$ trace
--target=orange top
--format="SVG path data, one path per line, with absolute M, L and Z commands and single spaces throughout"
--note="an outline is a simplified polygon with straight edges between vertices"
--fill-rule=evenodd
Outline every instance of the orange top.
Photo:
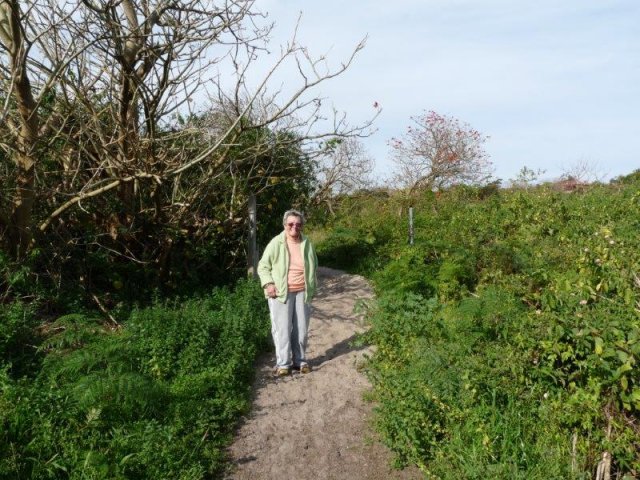
M 294 242 L 287 239 L 287 244 L 290 260 L 287 279 L 288 283 L 288 292 L 297 292 L 304 291 L 305 287 L 304 266 L 304 262 L 302 257 L 301 246 L 300 242 Z

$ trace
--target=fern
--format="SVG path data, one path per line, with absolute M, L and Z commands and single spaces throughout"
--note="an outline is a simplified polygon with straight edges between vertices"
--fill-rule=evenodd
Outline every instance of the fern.
M 57 351 L 61 351 L 79 348 L 94 340 L 96 336 L 106 333 L 98 320 L 89 318 L 81 314 L 71 314 L 60 317 L 45 328 L 49 334 L 40 346 L 39 351 L 47 353 Z
M 80 409 L 85 412 L 99 410 L 113 422 L 119 423 L 123 421 L 152 417 L 157 419 L 162 417 L 169 399 L 168 391 L 165 385 L 133 372 L 115 374 L 103 373 L 95 373 L 81 377 L 72 387 L 72 394 Z

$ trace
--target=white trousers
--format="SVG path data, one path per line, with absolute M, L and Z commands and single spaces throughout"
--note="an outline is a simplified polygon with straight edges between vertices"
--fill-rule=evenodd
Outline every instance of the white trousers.
M 304 302 L 304 291 L 287 294 L 286 304 L 276 299 L 269 298 L 268 303 L 270 312 L 272 328 L 272 334 L 276 352 L 276 367 L 285 367 L 297 366 L 307 363 L 306 352 L 310 311 L 310 306 Z

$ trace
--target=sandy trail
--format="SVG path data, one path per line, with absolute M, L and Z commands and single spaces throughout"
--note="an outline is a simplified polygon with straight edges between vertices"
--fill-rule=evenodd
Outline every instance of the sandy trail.
M 391 453 L 377 441 L 369 425 L 372 406 L 362 400 L 363 392 L 370 388 L 368 380 L 357 369 L 368 349 L 351 347 L 350 343 L 363 328 L 362 319 L 353 312 L 356 300 L 371 298 L 372 292 L 364 278 L 328 268 L 319 268 L 320 288 L 314 301 L 309 333 L 308 359 L 314 371 L 307 375 L 298 374 L 278 379 L 271 376 L 275 355 L 271 354 L 261 360 L 255 384 L 253 408 L 251 413 L 243 422 L 229 451 L 233 469 L 224 477 L 229 480 L 284 479 L 308 480 L 369 479 L 418 479 L 423 477 L 417 469 L 395 470 L 390 467 Z

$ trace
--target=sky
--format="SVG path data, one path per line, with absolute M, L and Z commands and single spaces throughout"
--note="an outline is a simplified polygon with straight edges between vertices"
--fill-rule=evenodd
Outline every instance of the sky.
M 376 176 L 383 178 L 394 171 L 388 140 L 402 136 L 413 117 L 430 110 L 456 118 L 490 137 L 485 144 L 497 178 L 507 181 L 515 178 L 523 167 L 542 172 L 541 179 L 554 179 L 582 164 L 604 181 L 640 169 L 640 0 L 430 0 L 362 1 L 350 0 L 256 0 L 256 7 L 269 15 L 267 19 L 275 23 L 272 45 L 284 43 L 291 35 L 300 14 L 297 40 L 315 55 L 325 55 L 335 66 L 348 57 L 357 43 L 367 36 L 366 46 L 345 73 L 321 86 L 318 93 L 355 123 L 368 119 L 374 112 L 374 101 L 381 107 L 374 134 L 362 141 L 368 153 L 376 160 Z

